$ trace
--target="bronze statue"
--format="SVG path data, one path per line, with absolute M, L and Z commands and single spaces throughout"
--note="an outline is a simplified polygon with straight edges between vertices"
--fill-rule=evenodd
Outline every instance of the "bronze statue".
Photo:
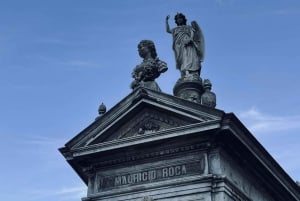
M 177 13 L 174 19 L 177 26 L 171 30 L 168 21 L 170 17 L 169 14 L 166 18 L 166 32 L 173 34 L 173 49 L 175 54 L 176 64 L 176 68 L 180 70 L 181 74 L 181 78 L 187 80 L 191 80 L 198 79 L 200 75 L 201 67 L 201 63 L 204 58 L 204 38 L 201 30 L 196 21 L 191 21 L 191 26 L 186 24 L 187 21 L 185 17 L 182 13 Z
M 134 89 L 139 86 L 143 86 L 157 91 L 161 91 L 159 87 L 155 81 L 155 79 L 159 77 L 161 73 L 162 73 L 168 70 L 167 65 L 164 61 L 161 61 L 157 56 L 156 49 L 154 44 L 153 41 L 149 40 L 142 40 L 138 45 L 138 50 L 140 57 L 144 59 L 143 60 L 141 64 L 137 65 L 134 69 L 132 73 L 132 78 L 133 76 L 134 80 L 131 84 L 131 88 Z

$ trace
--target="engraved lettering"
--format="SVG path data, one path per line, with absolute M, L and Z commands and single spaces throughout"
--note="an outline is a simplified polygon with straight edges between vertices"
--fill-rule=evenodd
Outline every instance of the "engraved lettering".
M 181 169 L 181 173 L 184 174 L 188 173 L 187 172 L 186 167 L 185 165 L 182 165 Z
M 134 174 L 133 177 L 133 183 L 137 183 L 138 181 L 138 174 Z
M 168 177 L 168 168 L 163 168 L 162 173 L 163 171 L 163 177 Z
M 174 167 L 169 167 L 168 169 L 169 177 L 173 177 L 175 172 L 174 171 Z
M 153 170 L 149 171 L 149 180 L 152 181 L 150 180 L 155 180 L 156 178 L 156 170 Z
M 143 172 L 142 175 L 142 181 L 147 181 L 148 179 L 148 172 Z
M 157 180 L 166 179 L 166 178 L 183 176 L 184 175 L 194 173 L 200 173 L 201 175 L 202 171 L 203 173 L 202 166 L 198 164 L 202 162 L 201 161 L 197 161 L 197 162 L 186 164 L 176 165 L 164 167 L 153 169 L 137 172 L 129 173 L 121 175 L 103 176 L 99 175 L 99 179 L 97 179 L 97 187 L 95 190 L 99 192 L 111 188 L 124 185 L 130 185 L 139 183 L 144 182 L 149 182 Z
M 121 176 L 117 176 L 116 178 L 115 176 L 115 186 L 121 185 L 122 183 L 122 177 Z
M 176 166 L 175 169 L 175 175 L 178 176 L 181 174 L 181 167 L 180 166 Z
M 132 175 L 128 175 L 127 180 L 128 185 L 129 184 L 133 183 Z
M 126 176 L 122 176 L 122 183 L 121 181 L 122 185 L 127 184 L 127 181 Z

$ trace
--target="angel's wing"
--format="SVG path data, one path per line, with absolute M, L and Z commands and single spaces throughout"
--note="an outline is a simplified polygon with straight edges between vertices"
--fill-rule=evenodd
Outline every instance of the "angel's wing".
M 194 30 L 194 35 L 193 39 L 195 46 L 197 50 L 197 53 L 200 58 L 201 62 L 202 61 L 204 60 L 205 48 L 205 43 L 203 34 L 197 22 L 192 20 L 191 25 Z

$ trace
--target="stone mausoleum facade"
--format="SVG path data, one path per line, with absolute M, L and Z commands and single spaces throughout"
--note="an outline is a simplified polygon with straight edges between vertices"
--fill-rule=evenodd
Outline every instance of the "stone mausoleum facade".
M 99 117 L 81 132 L 59 149 L 67 161 L 88 187 L 87 195 L 81 201 L 300 201 L 300 188 L 280 166 L 239 120 L 233 113 L 227 113 L 216 108 L 216 96 L 211 90 L 211 84 L 209 80 L 200 78 L 201 63 L 204 55 L 204 40 L 202 32 L 198 24 L 194 21 L 187 26 L 184 14 L 178 13 L 175 17 L 177 27 L 171 29 L 168 24 L 169 16 L 166 17 L 166 30 L 173 35 L 173 49 L 175 53 L 176 65 L 180 72 L 181 76 L 176 83 L 173 90 L 174 96 L 162 92 L 155 80 L 161 73 L 165 73 L 168 68 L 166 63 L 158 59 L 153 40 L 144 40 L 139 43 L 138 48 L 139 54 L 143 60 L 132 72 L 133 81 L 131 84 L 132 92 L 107 112 L 103 103 L 99 109 Z
M 98 118 L 94 122 L 72 139 L 60 150 L 68 162 L 88 187 L 87 197 L 83 198 L 84 201 L 137 201 L 148 200 L 171 201 L 300 201 L 300 189 L 278 164 L 237 118 L 234 114 L 225 112 L 180 98 L 141 87 L 135 90 L 107 112 Z

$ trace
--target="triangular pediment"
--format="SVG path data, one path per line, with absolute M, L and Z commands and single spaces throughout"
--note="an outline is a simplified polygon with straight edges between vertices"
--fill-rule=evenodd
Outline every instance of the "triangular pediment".
M 129 138 L 136 136 L 146 136 L 151 133 L 168 131 L 167 130 L 189 125 L 213 121 L 221 119 L 223 112 L 215 109 L 204 107 L 199 104 L 184 100 L 176 97 L 142 88 L 129 95 L 113 108 L 105 114 L 97 119 L 87 128 L 72 140 L 68 143 L 74 148 L 84 147 L 97 144 Z
M 139 135 L 147 135 L 145 134 L 161 131 L 168 129 L 182 126 L 197 123 L 205 121 L 201 119 L 195 119 L 181 115 L 176 114 L 166 110 L 162 110 L 158 108 L 154 108 L 149 105 L 143 108 L 134 114 L 129 114 L 122 119 L 115 123 L 115 125 L 110 129 L 94 140 L 90 144 L 95 144 L 100 143 L 106 141 L 116 140 Z

